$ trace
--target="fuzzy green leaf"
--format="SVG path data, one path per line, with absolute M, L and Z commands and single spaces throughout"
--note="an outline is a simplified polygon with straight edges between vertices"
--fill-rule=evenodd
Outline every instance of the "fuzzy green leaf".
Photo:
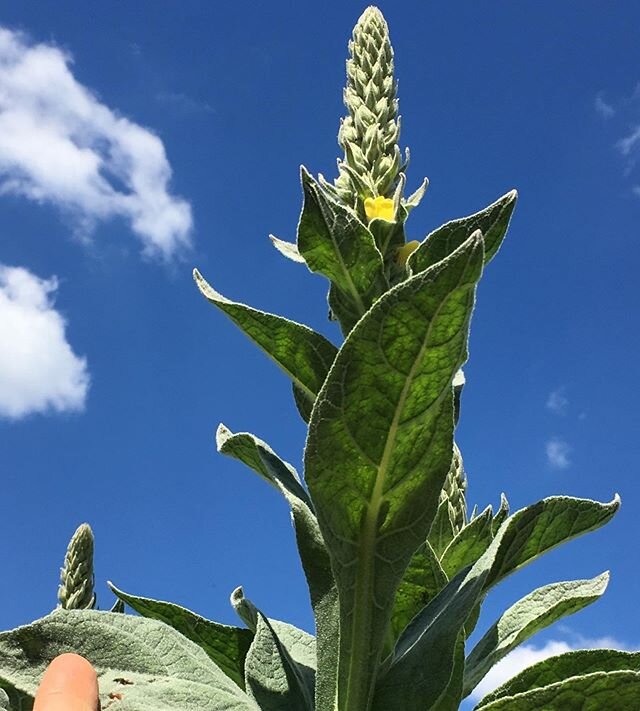
M 456 575 L 438 595 L 415 617 L 400 637 L 396 646 L 392 663 L 384 675 L 378 680 L 373 711 L 385 711 L 391 708 L 401 708 L 405 711 L 423 711 L 435 705 L 448 688 L 456 663 L 456 649 L 467 618 L 482 597 L 486 580 L 496 559 L 506 528 L 506 523 L 487 550 L 472 567 Z
M 304 670 L 292 657 L 270 621 L 259 611 L 257 611 L 255 635 L 246 659 L 245 670 L 246 687 L 250 695 L 256 702 L 262 711 L 313 711 L 313 690 L 311 669 Z
M 449 681 L 444 691 L 429 711 L 458 711 L 460 703 L 463 697 L 463 677 L 465 662 L 465 634 L 463 630 L 458 636 L 454 651 L 453 667 Z
M 254 635 L 250 630 L 221 624 L 207 619 L 179 605 L 128 594 L 109 583 L 110 588 L 119 599 L 144 617 L 164 622 L 201 647 L 205 652 L 230 679 L 244 689 L 244 667 L 245 659 Z
M 404 223 L 407 217 L 407 213 L 404 207 L 400 207 L 394 221 L 389 221 L 379 218 L 375 218 L 369 222 L 368 228 L 374 237 L 375 242 L 386 263 L 395 261 L 396 251 L 405 244 L 405 238 Z M 389 270 L 387 266 L 387 274 Z
M 510 507 L 507 499 L 504 493 L 501 493 L 500 505 L 498 510 L 493 518 L 492 529 L 494 535 L 509 515 Z
M 409 269 L 414 273 L 420 272 L 448 256 L 476 230 L 482 230 L 485 242 L 485 264 L 489 262 L 497 252 L 505 236 L 517 197 L 517 193 L 514 189 L 486 208 L 472 215 L 449 222 L 430 233 L 416 250 L 409 258 L 408 263 Z
M 223 312 L 277 364 L 313 402 L 337 353 L 336 347 L 324 337 L 306 326 L 277 315 L 270 314 L 230 300 L 214 290 L 198 272 L 194 269 L 194 278 L 198 287 L 205 298 Z
M 383 296 L 350 333 L 337 357 L 313 409 L 305 453 L 305 474 L 325 540 L 333 559 L 341 606 L 339 693 L 338 709 L 356 711 L 366 708 L 372 695 L 377 665 L 391 616 L 394 595 L 414 551 L 425 540 L 437 508 L 439 495 L 451 462 L 453 447 L 453 404 L 452 379 L 467 357 L 468 328 L 483 261 L 482 236 L 477 232 L 451 256 L 431 269 L 403 282 Z
M 394 643 L 409 623 L 447 584 L 448 580 L 430 544 L 426 543 L 419 547 L 412 557 L 396 594 L 391 623 L 392 638 Z
M 455 536 L 454 523 L 455 513 L 451 504 L 447 498 L 441 498 L 437 511 L 428 535 L 428 541 L 439 560 L 449 544 Z
M 348 331 L 371 306 L 377 298 L 386 291 L 388 285 L 384 273 L 382 256 L 377 248 L 372 234 L 358 218 L 354 212 L 330 196 L 303 167 L 301 173 L 304 202 L 298 228 L 297 244 L 299 252 L 312 272 L 323 274 L 331 281 L 330 306 L 340 321 L 344 331 Z
M 0 678 L 23 693 L 34 696 L 44 671 L 52 659 L 62 653 L 72 651 L 82 655 L 92 663 L 98 674 L 102 708 L 108 708 L 115 694 L 121 695 L 124 705 L 136 711 L 173 711 L 177 708 L 188 711 L 259 711 L 254 702 L 214 664 L 200 647 L 164 623 L 135 616 L 89 610 L 57 610 L 46 617 L 12 631 L 0 633 Z
M 551 624 L 568 615 L 575 613 L 598 599 L 605 591 L 609 577 L 608 572 L 593 579 L 555 583 L 537 589 L 510 607 L 488 631 L 476 645 L 467 658 L 464 676 L 464 696 L 468 695 L 489 671 L 494 666 L 512 650 L 530 637 Z
M 465 526 L 455 537 L 447 547 L 440 560 L 441 565 L 449 580 L 462 569 L 474 563 L 485 551 L 493 539 L 492 528 L 492 510 L 489 505 L 486 510 Z
M 338 595 L 327 550 L 308 496 L 301 486 L 296 472 L 291 466 L 284 462 L 262 441 L 248 433 L 233 434 L 222 426 L 218 431 L 217 439 L 219 451 L 242 461 L 281 491 L 291 506 L 298 548 L 308 585 L 316 624 L 317 642 L 317 676 L 316 683 L 317 707 L 321 708 L 335 697 L 337 665 L 336 653 L 339 635 Z
M 546 552 L 585 533 L 595 530 L 611 520 L 619 508 L 620 500 L 617 494 L 611 502 L 604 504 L 596 501 L 566 497 L 550 497 L 518 511 L 508 518 L 503 526 L 507 528 L 486 585 L 487 590 L 518 569 L 531 562 Z
M 270 240 L 276 249 L 284 256 L 294 262 L 304 264 L 306 263 L 304 258 L 300 253 L 296 244 L 284 241 L 273 235 L 269 235 Z
M 0 678 L 0 709 L 3 711 L 32 711 L 34 703 L 34 698 L 30 695 L 20 691 L 11 684 Z
M 545 659 L 527 668 L 498 688 L 488 694 L 481 700 L 476 708 L 482 708 L 491 702 L 503 697 L 512 696 L 538 688 L 553 685 L 571 678 L 596 672 L 629 671 L 640 672 L 640 652 L 635 653 L 608 649 L 595 649 L 574 651 Z
M 294 383 L 292 383 L 292 391 L 295 404 L 301 417 L 305 423 L 309 422 L 315 398 L 310 397 L 305 391 Z
M 216 433 L 216 441 L 219 452 L 232 457 L 242 462 L 254 470 L 265 480 L 283 493 L 287 494 L 287 499 L 294 497 L 305 503 L 312 510 L 312 504 L 307 493 L 302 484 L 294 467 L 280 458 L 267 444 L 249 433 L 232 433 L 224 424 L 220 424 Z
M 481 706 L 482 711 L 556 711 L 600 711 L 607 709 L 626 711 L 640 708 L 640 673 L 632 671 L 610 671 L 578 675 L 557 683 L 527 691 L 511 696 L 506 696 Z

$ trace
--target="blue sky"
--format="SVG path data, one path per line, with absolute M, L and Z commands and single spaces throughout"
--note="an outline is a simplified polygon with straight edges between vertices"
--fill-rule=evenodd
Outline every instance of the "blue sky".
M 128 591 L 178 602 L 213 618 L 234 622 L 227 596 L 238 583 L 267 614 L 310 628 L 311 621 L 284 502 L 250 472 L 216 454 L 213 435 L 218 422 L 259 435 L 288 460 L 299 466 L 305 430 L 291 402 L 286 378 L 196 292 L 190 273 L 195 265 L 218 290 L 232 298 L 303 321 L 337 341 L 337 329 L 326 321 L 325 283 L 276 253 L 267 235 L 293 240 L 300 204 L 298 165 L 334 177 L 347 38 L 364 5 L 356 3 L 253 3 L 24 1 L 0 6 L 0 430 L 4 499 L 0 538 L 5 584 L 0 594 L 0 628 L 8 628 L 37 618 L 54 607 L 58 572 L 68 538 L 79 523 L 89 520 L 97 537 L 98 596 L 103 608 L 111 604 L 106 578 Z M 611 525 L 552 554 L 506 582 L 486 603 L 485 626 L 519 596 L 544 583 L 613 570 L 610 588 L 602 601 L 532 641 L 528 653 L 593 644 L 606 637 L 622 647 L 640 648 L 638 597 L 639 424 L 635 371 L 639 342 L 637 280 L 640 183 L 640 72 L 637 62 L 640 7 L 634 2 L 382 2 L 395 49 L 404 145 L 411 147 L 410 190 L 427 174 L 432 184 L 407 226 L 410 239 L 420 239 L 442 222 L 476 211 L 516 186 L 521 197 L 504 247 L 483 278 L 474 320 L 459 439 L 469 473 L 471 502 L 496 504 L 505 490 L 515 510 L 544 496 L 560 493 L 608 500 L 619 490 L 624 506 Z

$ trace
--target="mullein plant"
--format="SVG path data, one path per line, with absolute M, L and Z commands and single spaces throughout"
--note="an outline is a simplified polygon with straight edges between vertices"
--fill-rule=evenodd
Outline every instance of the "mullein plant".
M 328 279 L 330 316 L 338 322 L 344 338 L 339 347 L 305 325 L 230 300 L 213 289 L 196 270 L 195 280 L 203 296 L 237 325 L 291 378 L 295 406 L 308 426 L 303 477 L 256 436 L 218 426 L 218 451 L 243 462 L 282 494 L 291 508 L 294 532 L 315 618 L 315 635 L 271 618 L 236 589 L 230 599 L 243 625 L 226 627 L 177 605 L 130 594 L 110 585 L 120 605 L 110 612 L 94 610 L 92 540 L 89 527 L 81 527 L 72 539 L 63 569 L 59 609 L 28 626 L 0 634 L 0 683 L 15 708 L 28 709 L 46 664 L 60 652 L 75 651 L 87 657 L 98 670 L 103 709 L 230 711 L 454 711 L 498 661 L 536 632 L 597 600 L 607 587 L 608 575 L 543 585 L 513 605 L 471 645 L 466 642 L 476 626 L 483 601 L 503 579 L 557 545 L 606 524 L 620 507 L 617 496 L 609 503 L 553 496 L 511 514 L 504 495 L 498 509 L 468 512 L 462 453 L 455 441 L 470 323 L 478 281 L 503 241 L 517 197 L 513 190 L 481 211 L 438 227 L 420 241 L 406 241 L 405 222 L 426 191 L 427 181 L 409 197 L 404 196 L 408 155 L 402 158 L 393 58 L 386 22 L 378 9 L 370 6 L 359 19 L 349 46 L 345 102 L 348 113 L 338 132 L 344 155 L 333 183 L 301 169 L 303 200 L 296 245 L 271 237 L 279 252 Z M 477 703 L 481 711 L 507 711 L 640 708 L 640 654 L 609 650 L 575 651 L 542 661 L 510 680 Z M 120 614 L 124 604 L 138 615 Z

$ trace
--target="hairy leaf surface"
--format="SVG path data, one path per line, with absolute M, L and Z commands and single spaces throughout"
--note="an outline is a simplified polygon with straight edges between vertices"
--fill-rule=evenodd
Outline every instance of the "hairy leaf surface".
M 510 607 L 479 641 L 467 658 L 464 676 L 464 684 L 465 696 L 471 692 L 490 670 L 494 666 L 512 650 L 536 633 L 565 616 L 575 613 L 598 599 L 606 589 L 609 577 L 608 572 L 593 579 L 555 583 L 537 589 Z
M 332 704 L 335 696 L 337 665 L 336 651 L 338 647 L 339 629 L 338 595 L 326 546 L 310 501 L 299 481 L 298 475 L 292 467 L 280 459 L 267 444 L 248 433 L 233 434 L 226 428 L 219 428 L 217 437 L 218 447 L 221 452 L 238 459 L 250 467 L 282 492 L 291 507 L 299 553 L 309 588 L 316 626 L 317 642 L 317 663 L 316 692 L 318 708 L 325 708 L 327 704 Z
M 223 312 L 277 364 L 310 399 L 314 401 L 337 352 L 336 347 L 324 337 L 308 327 L 277 315 L 267 313 L 228 299 L 213 289 L 196 269 L 194 276 L 197 285 L 204 297 Z
M 538 688 L 549 686 L 576 676 L 585 675 L 595 672 L 628 671 L 640 672 L 640 652 L 629 652 L 607 649 L 594 649 L 573 651 L 549 658 L 530 666 L 498 688 L 486 695 L 479 703 L 477 708 L 482 708 L 491 702 L 503 697 L 512 696 Z
M 640 673 L 632 671 L 614 671 L 610 672 L 597 672 L 573 677 L 566 680 L 511 696 L 504 696 L 493 702 L 481 706 L 482 711 L 552 711 L 602 711 L 606 709 L 625 711 L 640 708 Z
M 432 269 L 410 278 L 384 295 L 351 332 L 340 351 L 314 406 L 305 453 L 305 474 L 324 537 L 333 559 L 341 606 L 340 641 L 339 710 L 359 711 L 367 707 L 372 694 L 375 673 L 390 619 L 394 595 L 413 552 L 425 540 L 437 507 L 439 494 L 451 462 L 453 447 L 453 406 L 452 379 L 467 357 L 467 337 L 477 282 L 481 274 L 483 259 L 482 237 L 478 231 L 452 255 Z
M 619 508 L 621 499 L 616 495 L 612 501 L 604 504 L 596 501 L 567 497 L 550 497 L 518 511 L 508 518 L 505 524 L 507 529 L 493 567 L 486 584 L 487 589 L 546 552 L 585 533 L 595 530 L 611 520 Z
M 439 502 L 437 511 L 430 529 L 427 539 L 438 559 L 439 560 L 449 544 L 455 536 L 454 523 L 455 513 L 451 504 L 447 498 L 442 498 Z
M 426 542 L 414 553 L 406 570 L 396 594 L 391 624 L 392 636 L 394 643 L 409 623 L 447 584 L 448 580 L 430 544 Z
M 448 578 L 452 577 L 465 567 L 474 563 L 485 551 L 493 539 L 492 528 L 492 507 L 487 507 L 484 512 L 467 524 L 455 537 L 447 547 L 440 560 L 441 565 Z
M 313 711 L 313 703 L 314 691 L 311 682 L 313 677 L 309 672 L 305 673 L 301 665 L 294 661 L 271 622 L 258 610 L 255 635 L 247 656 L 245 668 L 246 687 L 250 695 L 257 703 L 262 711 Z
M 298 227 L 297 246 L 309 269 L 328 278 L 332 284 L 329 303 L 346 333 L 372 305 L 377 297 L 384 293 L 388 286 L 384 273 L 382 256 L 375 244 L 374 237 L 353 211 L 333 198 L 302 167 L 301 174 L 304 202 Z
M 517 197 L 517 193 L 514 189 L 486 208 L 472 215 L 449 222 L 430 233 L 410 257 L 407 264 L 413 273 L 420 272 L 446 257 L 456 249 L 477 229 L 481 230 L 485 241 L 485 264 L 489 262 L 496 254 L 505 236 Z
M 207 619 L 185 608 L 175 604 L 129 594 L 109 583 L 110 588 L 119 599 L 144 617 L 164 622 L 201 647 L 225 674 L 244 690 L 244 662 L 254 635 L 250 630 L 221 624 Z
M 408 711 L 422 711 L 436 704 L 448 688 L 457 663 L 456 650 L 467 618 L 482 597 L 486 580 L 496 559 L 506 528 L 506 524 L 487 550 L 473 566 L 457 574 L 437 596 L 414 618 L 398 640 L 391 665 L 384 675 L 378 680 L 373 710 L 380 711 L 396 707 Z
M 294 467 L 280 458 L 266 443 L 249 433 L 232 433 L 225 425 L 220 424 L 216 433 L 216 440 L 218 451 L 239 460 L 251 468 L 270 484 L 287 496 L 287 500 L 291 497 L 295 497 L 312 509 L 312 503 Z
M 0 634 L 0 677 L 24 693 L 34 696 L 41 677 L 50 661 L 61 653 L 72 651 L 82 655 L 92 663 L 98 673 L 102 708 L 110 708 L 118 698 L 122 707 L 142 711 L 173 711 L 178 708 L 188 711 L 258 711 L 258 707 L 207 655 L 200 647 L 169 626 L 159 621 L 115 613 L 86 610 L 58 610 L 34 623 Z

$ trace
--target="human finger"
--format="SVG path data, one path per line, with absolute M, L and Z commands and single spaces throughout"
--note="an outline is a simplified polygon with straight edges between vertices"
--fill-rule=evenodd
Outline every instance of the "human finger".
M 51 662 L 44 675 L 37 693 L 33 711 L 98 711 L 98 686 L 96 672 L 88 661 L 79 655 L 69 653 L 58 656 Z

